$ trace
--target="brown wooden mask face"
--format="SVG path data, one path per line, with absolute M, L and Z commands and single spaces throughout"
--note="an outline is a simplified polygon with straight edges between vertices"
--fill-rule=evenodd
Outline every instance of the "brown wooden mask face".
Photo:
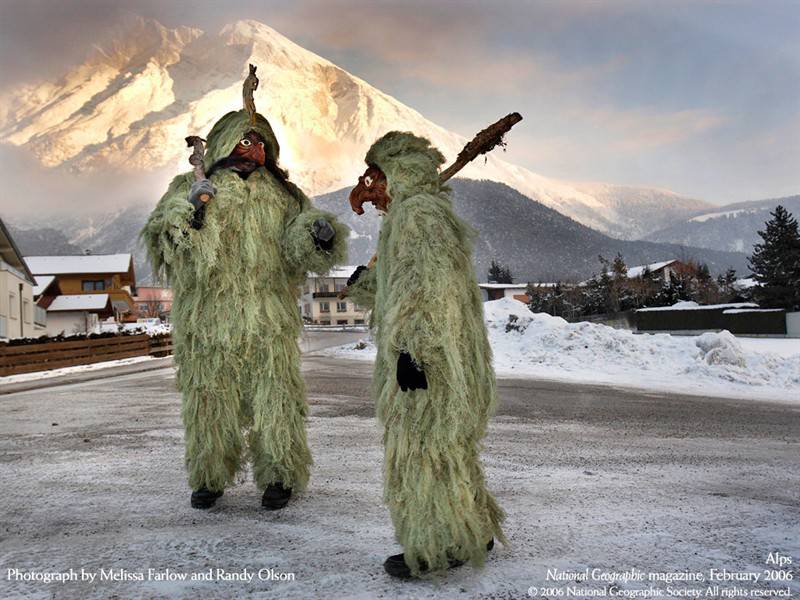
M 386 192 L 387 180 L 385 175 L 377 166 L 369 166 L 363 175 L 359 177 L 357 186 L 353 188 L 349 196 L 349 200 L 352 210 L 358 215 L 364 214 L 363 203 L 370 202 L 380 211 L 387 212 L 391 199 Z
M 244 135 L 237 145 L 232 151 L 230 157 L 239 157 L 253 162 L 259 166 L 264 166 L 266 158 L 265 149 L 265 144 L 263 138 L 256 132 L 250 131 Z

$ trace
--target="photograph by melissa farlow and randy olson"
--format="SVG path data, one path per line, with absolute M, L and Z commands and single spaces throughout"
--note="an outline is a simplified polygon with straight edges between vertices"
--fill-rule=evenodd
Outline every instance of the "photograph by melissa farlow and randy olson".
M 107 598 L 442 599 L 457 598 L 800 599 L 800 186 L 800 2 L 793 0 L 562 0 L 331 0 L 125 0 L 3 1 L 0 5 L 0 453 L 0 598 Z

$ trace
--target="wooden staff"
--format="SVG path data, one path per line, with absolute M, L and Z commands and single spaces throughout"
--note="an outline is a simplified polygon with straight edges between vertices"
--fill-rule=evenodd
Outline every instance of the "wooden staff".
M 522 116 L 514 111 L 481 131 L 469 142 L 464 147 L 459 153 L 455 162 L 440 174 L 440 181 L 444 183 L 456 174 L 470 162 L 482 154 L 486 154 L 499 145 L 505 149 L 504 136 L 514 125 L 522 120 Z
M 189 136 L 185 138 L 187 146 L 195 149 L 188 159 L 190 163 L 194 168 L 195 181 L 201 181 L 207 178 L 206 177 L 203 166 L 204 156 L 205 151 L 204 144 L 207 141 L 197 136 Z M 203 202 L 207 202 L 211 197 L 207 194 L 201 194 L 199 199 Z
M 251 125 L 255 124 L 256 109 L 253 95 L 259 84 L 259 80 L 255 73 L 257 68 L 254 64 L 249 64 L 249 73 L 243 84 L 243 106 L 250 116 Z

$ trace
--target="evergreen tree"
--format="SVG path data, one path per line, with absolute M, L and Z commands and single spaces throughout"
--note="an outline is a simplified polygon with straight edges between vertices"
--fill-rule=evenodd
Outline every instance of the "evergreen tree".
M 488 283 L 500 283 L 509 284 L 513 283 L 513 276 L 509 266 L 502 265 L 493 259 L 488 272 Z
M 601 272 L 598 278 L 596 278 L 596 291 L 599 301 L 595 314 L 600 314 L 614 312 L 618 309 L 617 299 L 615 295 L 610 262 L 600 254 L 598 258 L 601 265 Z
M 716 282 L 711 275 L 708 265 L 704 263 L 695 265 L 694 274 L 694 279 L 692 282 L 691 296 L 693 300 L 705 305 L 717 303 L 720 299 L 719 289 Z
M 800 310 L 800 234 L 797 221 L 785 208 L 779 205 L 771 214 L 772 218 L 766 222 L 765 230 L 757 232 L 764 241 L 754 246 L 753 253 L 749 260 L 750 267 L 758 284 L 754 290 L 754 297 L 761 306 L 769 308 L 784 308 L 788 310 Z
M 736 270 L 730 267 L 725 273 L 718 276 L 717 278 L 717 282 L 722 302 L 733 302 L 739 297 L 739 293 L 734 286 L 737 279 Z
M 668 278 L 663 284 L 661 288 L 654 298 L 653 306 L 671 306 L 680 301 L 690 300 L 691 298 L 687 283 L 687 278 L 682 275 L 670 274 Z
M 628 269 L 622 256 L 619 252 L 616 256 L 611 264 L 611 272 L 614 279 L 620 281 L 624 280 L 627 276 Z

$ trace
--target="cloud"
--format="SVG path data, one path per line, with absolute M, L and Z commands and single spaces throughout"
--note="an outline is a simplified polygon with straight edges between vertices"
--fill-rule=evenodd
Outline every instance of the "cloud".
M 583 119 L 595 127 L 602 128 L 608 136 L 610 149 L 623 153 L 636 153 L 676 144 L 706 133 L 723 125 L 728 121 L 726 117 L 717 111 L 709 109 L 690 109 L 668 112 L 662 110 L 645 108 L 622 110 L 610 107 L 600 108 L 584 108 L 572 112 L 575 117 Z
M 165 169 L 135 174 L 117 173 L 93 173 L 89 175 L 77 175 L 62 168 L 45 168 L 24 149 L 0 144 L 0 160 L 3 184 L 0 188 L 0 217 L 6 218 L 35 220 L 44 216 L 74 216 L 96 212 L 105 213 L 136 204 L 150 206 L 154 204 L 174 174 Z
M 101 0 L 4 0 L 0 9 L 0 85 L 33 75 L 49 78 L 84 54 L 126 7 L 169 26 L 192 25 L 212 33 L 237 18 L 252 18 L 267 23 L 300 45 L 323 56 L 416 109 L 435 122 L 467 136 L 508 110 L 519 110 L 526 119 L 514 132 L 507 157 L 541 172 L 566 178 L 631 179 L 674 187 L 682 184 L 690 194 L 746 199 L 754 194 L 774 195 L 798 183 L 795 167 L 800 156 L 794 122 L 798 86 L 797 31 L 800 15 L 789 3 L 648 2 L 625 0 L 613 2 L 499 0 L 491 2 L 399 0 L 237 0 L 236 4 L 207 0 L 108 2 Z

